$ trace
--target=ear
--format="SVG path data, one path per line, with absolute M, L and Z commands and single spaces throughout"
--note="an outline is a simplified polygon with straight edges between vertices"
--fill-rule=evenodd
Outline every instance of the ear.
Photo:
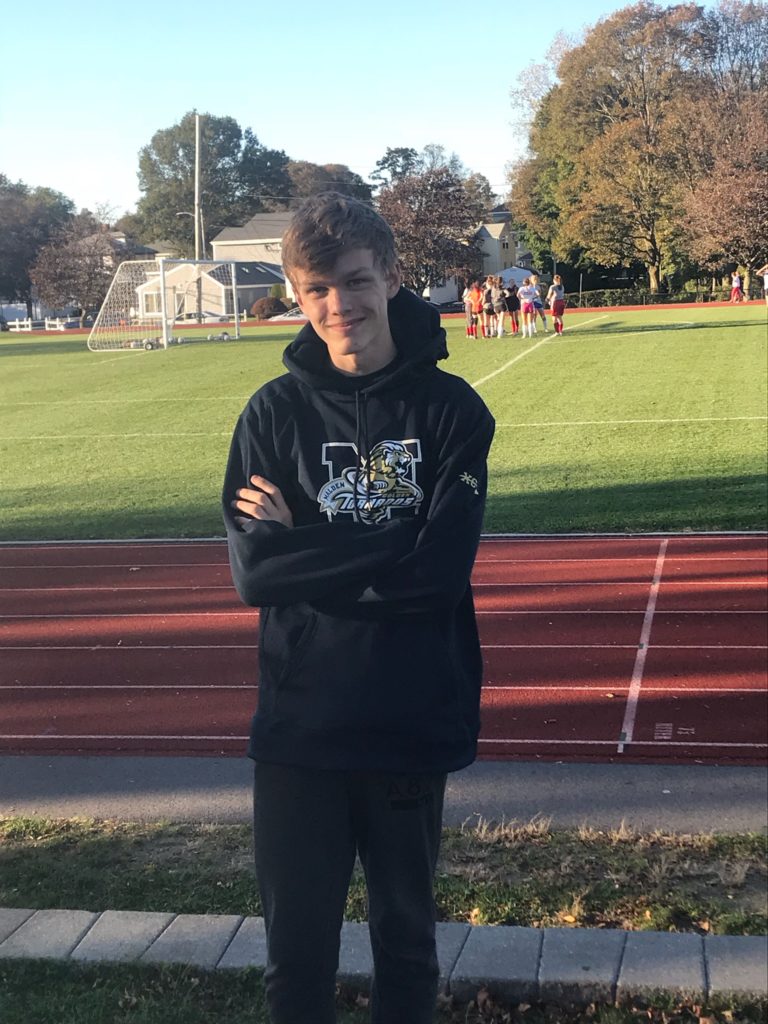
M 399 262 L 395 262 L 391 270 L 387 275 L 387 299 L 390 300 L 396 295 L 400 288 L 402 283 L 402 274 Z

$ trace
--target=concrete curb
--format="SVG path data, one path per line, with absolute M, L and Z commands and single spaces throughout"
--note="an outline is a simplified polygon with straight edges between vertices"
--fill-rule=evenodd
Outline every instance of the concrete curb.
M 590 929 L 494 927 L 442 922 L 437 929 L 441 992 L 466 1003 L 484 987 L 494 999 L 512 1003 L 540 1001 L 581 1005 L 665 996 L 681 1000 L 732 999 L 747 1002 L 768 1000 L 768 936 L 701 936 L 691 934 Z M 182 963 L 208 969 L 264 968 L 266 961 L 266 946 L 263 919 L 233 915 L 196 915 L 105 911 L 0 909 L 0 958 L 50 958 L 76 962 Z M 367 991 L 372 973 L 372 957 L 366 924 L 343 924 L 338 980 Z

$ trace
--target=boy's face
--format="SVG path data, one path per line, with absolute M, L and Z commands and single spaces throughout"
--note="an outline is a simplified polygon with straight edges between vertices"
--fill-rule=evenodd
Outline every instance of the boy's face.
M 297 302 L 318 335 L 327 346 L 331 362 L 342 373 L 357 375 L 371 373 L 385 366 L 395 358 L 396 350 L 390 332 L 387 314 L 387 303 L 399 290 L 401 278 L 397 268 L 389 276 L 375 264 L 373 252 L 365 248 L 356 248 L 342 253 L 332 270 L 326 273 L 305 269 L 294 269 L 292 279 Z

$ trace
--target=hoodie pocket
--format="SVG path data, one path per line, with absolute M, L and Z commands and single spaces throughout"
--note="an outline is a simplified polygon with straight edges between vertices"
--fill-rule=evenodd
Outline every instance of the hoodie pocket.
M 286 607 L 269 607 L 262 610 L 260 645 L 260 686 L 265 694 L 279 689 L 286 679 L 297 671 L 311 644 L 317 628 L 318 615 L 310 606 L 290 606 Z

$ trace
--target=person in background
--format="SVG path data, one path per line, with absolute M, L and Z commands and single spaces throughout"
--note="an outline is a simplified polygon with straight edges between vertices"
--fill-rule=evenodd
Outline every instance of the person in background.
M 541 318 L 545 331 L 548 331 L 548 326 L 541 294 L 538 275 L 534 273 L 530 275 L 530 282 L 535 290 L 534 305 L 533 328 L 533 332 L 536 333 L 536 317 L 539 316 Z
M 531 337 L 535 331 L 535 311 L 534 300 L 537 293 L 536 289 L 533 285 L 530 277 L 526 277 L 518 292 L 521 309 L 522 321 L 522 331 L 523 337 Z
M 547 302 L 552 312 L 555 334 L 563 334 L 563 317 L 565 306 L 565 290 L 560 275 L 554 275 L 553 280 L 547 294 Z
M 763 277 L 763 284 L 764 296 L 766 301 L 766 305 L 768 305 L 768 263 L 767 263 L 757 270 L 757 274 Z
M 495 279 L 492 275 L 488 275 L 483 286 L 483 320 L 482 329 L 484 338 L 489 338 L 494 336 L 496 328 L 496 315 L 494 311 L 492 291 Z
M 518 294 L 518 288 L 514 280 L 511 279 L 505 290 L 506 300 L 506 307 L 510 317 L 511 329 L 511 334 L 516 335 L 519 330 L 519 322 L 520 300 Z
M 469 338 L 473 337 L 472 329 L 473 323 L 473 316 L 471 294 L 471 284 L 468 282 L 463 291 L 462 296 L 462 301 L 464 305 L 466 324 L 466 330 L 465 337 Z
M 471 336 L 476 339 L 478 324 L 481 321 L 483 313 L 483 291 L 479 281 L 475 280 L 471 285 L 469 296 L 472 312 Z
M 502 280 L 501 276 L 495 276 L 491 288 L 491 296 L 494 314 L 496 322 L 496 336 L 501 338 L 504 334 L 504 319 L 506 311 L 506 298 L 504 292 Z

